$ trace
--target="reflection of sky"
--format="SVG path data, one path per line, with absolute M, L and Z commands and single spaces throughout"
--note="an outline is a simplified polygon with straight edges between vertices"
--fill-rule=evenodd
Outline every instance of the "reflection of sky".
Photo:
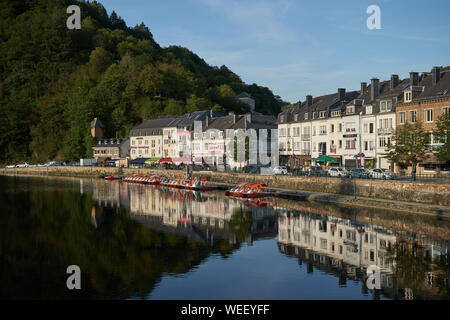
M 297 258 L 289 257 L 278 251 L 277 238 L 267 240 L 257 241 L 251 246 L 244 245 L 226 259 L 216 255 L 212 256 L 204 262 L 196 269 L 181 277 L 177 276 L 165 275 L 150 295 L 149 299 L 270 299 L 368 299 L 372 299 L 372 293 L 364 296 L 361 292 L 361 283 L 347 279 L 347 287 L 339 287 L 339 280 L 336 276 L 323 273 L 315 268 L 313 274 L 306 274 L 306 263 L 299 267 Z

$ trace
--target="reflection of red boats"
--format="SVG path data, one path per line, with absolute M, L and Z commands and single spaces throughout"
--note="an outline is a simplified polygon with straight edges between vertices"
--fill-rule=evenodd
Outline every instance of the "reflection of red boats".
M 258 207 L 265 207 L 269 204 L 267 202 L 261 199 L 248 199 L 243 203 L 246 205 Z
M 257 198 L 269 196 L 272 195 L 270 194 L 272 193 L 267 191 L 267 185 L 265 184 L 253 183 L 243 183 L 239 185 L 230 189 L 230 190 L 226 192 L 226 195 L 235 197 L 250 198 Z

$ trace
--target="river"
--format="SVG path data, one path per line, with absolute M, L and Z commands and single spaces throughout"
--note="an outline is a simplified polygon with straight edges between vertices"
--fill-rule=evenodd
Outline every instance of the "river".
M 424 216 L 419 213 L 396 212 L 376 209 L 352 208 L 273 198 L 260 201 L 247 201 L 226 197 L 222 191 L 204 193 L 94 179 L 0 176 L 0 298 L 5 299 L 364 299 L 450 299 L 450 221 L 442 216 Z M 68 290 L 66 283 L 69 276 L 66 271 L 69 265 L 78 265 L 81 271 L 81 290 Z M 375 265 L 379 275 L 379 288 L 368 288 L 367 269 Z

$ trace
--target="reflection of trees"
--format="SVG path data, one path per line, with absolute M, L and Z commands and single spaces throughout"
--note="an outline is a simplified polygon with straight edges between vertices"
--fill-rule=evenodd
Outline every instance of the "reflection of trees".
M 239 242 L 243 242 L 251 234 L 252 222 L 253 224 L 252 213 L 249 211 L 245 211 L 241 209 L 235 209 L 229 223 L 230 231 L 235 235 Z
M 411 288 L 415 292 L 427 289 L 427 285 L 438 288 L 438 295 L 443 298 L 450 298 L 450 293 L 449 286 L 450 272 L 449 255 L 441 255 L 438 261 L 434 263 L 424 247 L 415 242 L 411 244 L 405 242 L 401 242 L 394 245 L 388 252 L 389 260 L 394 264 L 394 274 L 398 283 L 407 288 Z M 432 274 L 433 280 L 433 284 L 427 284 L 429 274 Z
M 126 298 L 132 296 L 147 296 L 163 273 L 184 273 L 197 265 L 213 251 L 227 254 L 236 249 L 231 247 L 224 248 L 216 247 L 211 249 L 202 244 L 182 236 L 164 232 L 151 230 L 129 219 L 129 211 L 122 209 L 103 209 L 102 222 L 96 229 L 91 223 L 91 212 L 94 204 L 90 196 L 82 195 L 77 192 L 45 192 L 39 191 L 7 193 L 0 191 L 0 202 L 2 206 L 0 238 L 0 298 L 107 298 Z M 71 291 L 66 289 L 66 267 L 73 264 L 79 265 L 82 273 L 82 291 Z

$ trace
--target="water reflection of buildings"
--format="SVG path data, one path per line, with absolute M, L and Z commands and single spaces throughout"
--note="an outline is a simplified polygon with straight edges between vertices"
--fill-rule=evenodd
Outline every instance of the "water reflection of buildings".
M 132 219 L 153 229 L 178 233 L 199 241 L 213 244 L 217 240 L 226 240 L 233 244 L 237 242 L 236 236 L 230 229 L 229 223 L 234 213 L 250 211 L 252 216 L 252 224 L 248 235 L 245 240 L 250 244 L 255 240 L 266 237 L 275 237 L 277 233 L 277 222 L 272 208 L 247 205 L 239 200 L 225 197 L 220 193 L 202 193 L 193 191 L 168 188 L 160 188 L 113 182 L 94 181 L 92 190 L 93 198 L 100 207 L 128 208 Z
M 379 266 L 381 273 L 380 282 L 382 290 L 373 292 L 375 300 L 381 294 L 387 297 L 399 299 L 407 299 L 412 298 L 414 294 L 410 288 L 404 288 L 396 280 L 394 272 L 396 266 L 394 248 L 398 244 L 411 246 L 411 242 L 422 247 L 427 258 L 432 264 L 449 252 L 449 241 L 433 239 L 424 235 L 410 234 L 374 225 L 356 223 L 352 220 L 301 212 L 294 212 L 283 209 L 278 209 L 279 213 L 278 226 L 279 250 L 285 254 L 297 257 L 300 265 L 307 264 L 307 273 L 312 273 L 314 268 L 335 275 L 339 278 L 339 285 L 345 286 L 348 279 L 362 282 L 362 293 L 369 293 L 366 284 L 367 277 L 366 270 L 371 265 Z M 421 296 L 437 295 L 437 291 L 433 286 L 434 275 L 430 266 L 430 272 L 424 277 L 425 281 L 422 287 L 426 292 L 422 292 Z

